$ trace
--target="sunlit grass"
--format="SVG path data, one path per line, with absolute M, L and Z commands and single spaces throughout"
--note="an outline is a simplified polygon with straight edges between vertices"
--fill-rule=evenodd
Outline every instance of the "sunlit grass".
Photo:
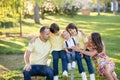
M 82 16 L 82 14 L 81 13 L 77 13 L 79 14 L 73 17 L 60 15 L 50 15 L 46 14 L 45 19 L 40 19 L 40 23 L 42 24 L 34 24 L 34 20 L 32 19 L 23 19 L 22 23 L 22 27 L 23 35 L 25 34 L 32 35 L 38 35 L 39 33 L 39 28 L 44 25 L 50 26 L 51 23 L 57 23 L 60 27 L 61 30 L 65 29 L 66 26 L 71 22 L 75 23 L 79 29 L 81 29 L 85 31 L 88 37 L 91 34 L 89 33 L 96 31 L 101 33 L 103 41 L 105 42 L 106 48 L 106 54 L 112 58 L 115 62 L 116 63 L 116 67 L 115 70 L 117 74 L 120 74 L 120 50 L 119 46 L 120 42 L 120 14 L 116 15 L 114 15 L 111 13 L 101 13 L 101 15 L 100 16 L 96 15 L 99 13 L 91 13 L 90 16 Z M 12 54 L 10 53 L 17 54 L 21 53 L 23 54 L 28 44 L 28 42 L 30 39 L 31 38 L 27 38 L 16 37 L 6 40 L 0 40 L 0 54 Z M 14 33 L 18 32 L 19 34 L 20 28 L 18 27 L 12 27 L 14 28 L 9 28 L 3 29 L 5 28 L 0 28 L 0 32 L 5 32 Z M 62 75 L 61 70 L 62 72 L 61 65 L 61 61 L 59 60 L 60 61 L 59 64 L 60 77 Z M 89 74 L 88 72 L 86 63 L 85 63 L 83 59 L 84 68 L 85 66 L 85 71 Z M 76 67 L 75 75 L 78 76 L 79 76 L 79 74 L 77 69 Z M 119 78 L 120 80 L 120 76 L 118 76 Z M 52 67 L 52 62 L 51 65 Z

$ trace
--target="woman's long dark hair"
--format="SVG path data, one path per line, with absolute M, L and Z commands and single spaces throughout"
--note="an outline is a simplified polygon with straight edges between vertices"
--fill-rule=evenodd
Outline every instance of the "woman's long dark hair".
M 94 32 L 90 34 L 92 35 L 91 36 L 92 42 L 96 49 L 98 53 L 102 52 L 103 49 L 103 45 L 100 34 L 98 32 Z

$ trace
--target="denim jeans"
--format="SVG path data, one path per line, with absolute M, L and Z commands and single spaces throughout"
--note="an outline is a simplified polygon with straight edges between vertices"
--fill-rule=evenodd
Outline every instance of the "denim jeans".
M 31 80 L 31 76 L 46 76 L 46 80 L 53 80 L 53 70 L 49 67 L 45 65 L 31 65 L 31 70 L 29 71 L 24 70 L 23 72 L 24 78 L 24 80 Z
M 93 74 L 94 73 L 94 69 L 91 61 L 90 56 L 84 55 L 83 53 L 83 57 L 85 60 L 86 61 L 89 73 L 89 74 Z M 79 73 L 85 72 L 84 68 L 83 67 L 81 55 L 79 52 L 76 52 L 76 59 L 78 66 Z M 87 48 L 86 51 L 89 51 Z
M 75 61 L 75 52 L 73 50 L 73 53 L 72 50 L 73 49 L 68 49 L 68 51 L 72 52 L 70 55 L 68 52 L 67 55 L 67 62 L 70 63 L 72 61 L 70 60 Z
M 68 71 L 67 68 L 67 59 L 66 52 L 63 50 L 59 50 L 61 51 L 52 51 L 53 61 L 53 68 L 54 76 L 58 75 L 58 63 L 60 57 L 62 61 L 62 72 L 66 70 L 67 71 Z

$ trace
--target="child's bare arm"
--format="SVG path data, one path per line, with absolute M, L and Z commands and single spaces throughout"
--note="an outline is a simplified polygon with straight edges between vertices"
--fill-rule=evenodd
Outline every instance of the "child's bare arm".
M 69 49 L 65 48 L 63 49 L 67 52 L 65 53 L 69 53 L 70 55 L 71 52 L 67 50 Z
M 36 38 L 38 38 L 38 36 L 35 36 L 28 42 L 31 43 L 35 42 Z
M 81 35 L 86 36 L 86 33 L 82 30 L 78 30 L 83 34 Z
M 89 56 L 93 56 L 98 53 L 97 52 L 96 50 L 90 51 L 86 51 L 82 49 L 81 49 L 78 47 L 73 47 L 71 48 L 75 51 L 77 51 L 81 53 L 85 54 Z

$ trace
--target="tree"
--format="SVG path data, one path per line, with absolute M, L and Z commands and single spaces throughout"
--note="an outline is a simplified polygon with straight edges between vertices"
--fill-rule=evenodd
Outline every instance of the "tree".
M 97 0 L 97 5 L 98 11 L 98 15 L 100 15 L 100 0 Z
M 110 1 L 112 0 L 93 0 L 93 3 L 97 4 L 98 12 L 98 16 L 100 14 L 101 8 L 100 6 L 102 5 L 103 7 L 102 11 L 103 9 L 105 13 L 108 8 L 108 3 L 112 2 Z
M 113 14 L 116 14 L 118 10 L 118 4 L 117 0 L 113 0 L 111 3 L 111 9 L 113 12 Z
M 40 24 L 39 17 L 40 19 L 39 12 L 39 7 L 37 2 L 36 1 L 34 8 L 34 19 L 35 23 Z
M 20 35 L 22 35 L 22 22 L 21 24 L 22 20 L 21 22 L 22 16 L 22 14 L 24 10 L 24 0 L 3 0 L 0 2 L 0 6 L 2 6 L 1 9 L 1 11 L 0 11 L 3 16 L 4 17 L 0 19 L 3 21 L 4 25 L 3 23 L 4 28 L 6 25 L 5 26 L 5 22 L 7 24 L 8 23 L 9 23 L 9 22 L 8 17 L 17 18 L 19 18 L 20 22 Z M 9 24 L 7 25 L 9 26 L 10 25 L 11 28 L 13 25 L 12 26 Z M 16 14 L 19 14 L 19 16 L 16 16 Z M 12 22 L 11 22 L 12 24 L 14 23 Z M 3 19 L 4 20 L 2 20 L 2 19 Z

